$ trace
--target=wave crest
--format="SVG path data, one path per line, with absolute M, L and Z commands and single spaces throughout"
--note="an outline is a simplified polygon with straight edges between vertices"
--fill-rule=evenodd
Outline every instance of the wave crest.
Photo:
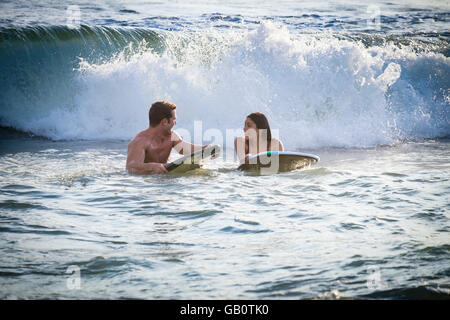
M 40 77 L 33 88 L 28 81 L 24 90 L 30 94 L 26 99 L 18 100 L 10 95 L 2 96 L 1 103 L 0 123 L 55 139 L 129 139 L 148 125 L 147 114 L 149 105 L 154 101 L 163 99 L 175 102 L 178 106 L 178 126 L 192 131 L 194 120 L 203 120 L 203 129 L 216 128 L 221 130 L 241 128 L 246 115 L 255 111 L 266 113 L 273 129 L 277 129 L 287 148 L 362 147 L 393 143 L 400 139 L 419 139 L 450 135 L 449 82 L 450 60 L 441 53 L 418 51 L 414 47 L 389 44 L 367 47 L 362 41 L 342 40 L 332 34 L 292 34 L 286 29 L 269 22 L 261 24 L 257 30 L 216 32 L 209 30 L 193 33 L 160 33 L 152 43 L 137 41 L 141 45 L 132 50 L 111 49 L 108 57 L 98 61 L 83 54 L 76 67 L 58 74 L 52 82 Z M 43 88 L 50 92 L 54 82 L 66 86 L 63 97 L 45 99 L 45 105 L 36 103 Z M 17 83 L 8 82 L 9 87 L 18 88 Z M 23 116 L 32 111 L 33 117 Z

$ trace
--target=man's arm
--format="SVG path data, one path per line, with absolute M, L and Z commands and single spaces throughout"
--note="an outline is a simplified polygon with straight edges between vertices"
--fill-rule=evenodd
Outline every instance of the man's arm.
M 174 131 L 172 132 L 172 136 L 171 138 L 173 142 L 173 148 L 179 153 L 183 155 L 188 155 L 206 148 L 209 145 L 202 145 L 192 144 L 188 142 L 182 140 L 180 136 Z
M 151 163 L 144 163 L 145 157 L 145 149 L 143 143 L 139 139 L 135 139 L 129 143 L 128 148 L 128 153 L 127 157 L 126 168 L 129 173 L 136 174 L 141 174 L 164 173 L 168 173 L 163 164 L 159 163 L 149 162 Z

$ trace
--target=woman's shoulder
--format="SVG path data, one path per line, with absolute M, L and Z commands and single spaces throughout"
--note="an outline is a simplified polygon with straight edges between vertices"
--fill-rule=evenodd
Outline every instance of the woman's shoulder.
M 271 143 L 271 150 L 274 151 L 284 151 L 284 147 L 282 142 L 278 139 L 274 138 L 272 138 Z
M 277 143 L 281 143 L 281 141 L 280 140 L 276 138 L 272 138 L 272 142 Z

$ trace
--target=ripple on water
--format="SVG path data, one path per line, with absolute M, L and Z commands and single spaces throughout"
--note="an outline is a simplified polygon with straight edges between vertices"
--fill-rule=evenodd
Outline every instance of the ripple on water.
M 26 185 L 10 184 L 2 187 L 3 190 L 25 190 L 34 189 L 34 187 Z
M 416 253 L 420 255 L 421 256 L 435 256 L 433 257 L 442 256 L 448 256 L 450 253 L 450 244 L 445 244 L 441 245 L 435 246 L 430 246 L 420 249 L 416 250 Z
M 358 230 L 363 230 L 367 228 L 363 225 L 354 223 L 341 223 L 339 229 L 345 229 L 339 231 Z
M 261 223 L 254 221 L 246 220 L 235 218 L 234 221 L 240 223 L 250 225 L 258 225 Z
M 383 172 L 382 175 L 384 175 L 394 177 L 406 177 L 409 175 L 399 173 L 391 172 Z
M 139 242 L 135 244 L 146 246 L 168 246 L 177 246 L 190 247 L 195 246 L 195 244 L 187 243 L 168 242 L 154 241 L 152 242 Z
M 44 210 L 49 209 L 46 207 L 41 205 L 30 203 L 24 202 L 20 202 L 13 200 L 5 200 L 7 201 L 0 202 L 0 209 L 19 210 L 26 210 L 37 209 Z
M 429 285 L 425 285 L 413 287 L 403 288 L 397 288 L 385 290 L 379 290 L 363 296 L 363 298 L 380 299 L 397 299 L 420 300 L 450 300 L 450 285 L 445 285 L 431 284 Z
M 219 231 L 224 232 L 236 234 L 248 234 L 263 233 L 272 232 L 272 230 L 266 229 L 247 229 L 239 228 L 231 226 L 227 226 L 219 230 Z
M 346 179 L 346 180 L 331 184 L 329 185 L 332 187 L 336 187 L 340 186 L 351 185 L 358 181 L 355 179 L 349 178 L 351 179 Z
M 68 267 L 75 265 L 81 269 L 82 274 L 86 276 L 93 275 L 103 275 L 107 277 L 112 277 L 118 274 L 129 272 L 133 262 L 131 258 L 125 257 L 110 257 L 106 258 L 102 256 L 97 256 L 87 261 L 74 261 L 67 264 L 67 268 Z M 146 268 L 151 268 L 150 263 L 146 263 Z
M 144 215 L 145 216 L 162 216 L 180 218 L 184 220 L 196 219 L 201 218 L 213 216 L 218 213 L 219 213 L 223 212 L 219 210 L 195 210 L 191 211 L 173 212 L 160 211 L 152 212 L 143 212 L 139 210 L 134 210 L 134 214 L 138 216 Z
M 444 221 L 448 221 L 448 219 L 446 215 L 445 214 L 445 210 L 441 208 L 436 208 L 434 209 L 425 209 L 424 211 L 414 214 L 413 217 L 416 218 L 423 219 L 429 221 L 438 221 L 436 220 Z
M 26 234 L 24 233 L 33 234 L 55 235 L 71 235 L 71 233 L 67 231 L 53 229 L 41 226 L 28 226 L 34 228 L 30 228 L 32 229 L 16 226 L 14 228 L 4 227 L 0 227 L 0 232 L 15 233 L 21 233 Z
M 378 266 L 384 264 L 385 264 L 389 261 L 382 259 L 377 260 L 371 259 L 363 259 L 363 257 L 359 255 L 354 256 L 349 259 L 354 259 L 350 262 L 345 264 L 342 268 L 345 269 L 349 269 L 358 268 L 364 266 Z
M 46 194 L 40 191 L 32 190 L 35 188 L 28 188 L 10 189 L 2 188 L 0 191 L 1 194 L 3 194 L 11 196 L 34 196 L 37 198 L 44 196 Z
M 266 293 L 271 293 L 289 290 L 294 289 L 306 284 L 306 280 L 276 280 L 278 281 L 269 282 L 265 282 L 258 284 L 259 289 L 249 290 L 247 291 L 249 292 Z

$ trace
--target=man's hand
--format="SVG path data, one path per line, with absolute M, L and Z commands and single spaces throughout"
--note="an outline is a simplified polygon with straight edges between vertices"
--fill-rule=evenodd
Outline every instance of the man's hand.
M 203 145 L 203 149 L 207 148 L 208 147 L 213 147 L 215 148 L 211 151 L 210 155 L 211 153 L 211 159 L 215 159 L 219 157 L 220 153 L 220 146 L 209 144 L 204 146 Z
M 167 169 L 165 168 L 164 164 L 159 163 L 156 163 L 152 164 L 152 172 L 156 174 L 164 173 L 168 173 Z

